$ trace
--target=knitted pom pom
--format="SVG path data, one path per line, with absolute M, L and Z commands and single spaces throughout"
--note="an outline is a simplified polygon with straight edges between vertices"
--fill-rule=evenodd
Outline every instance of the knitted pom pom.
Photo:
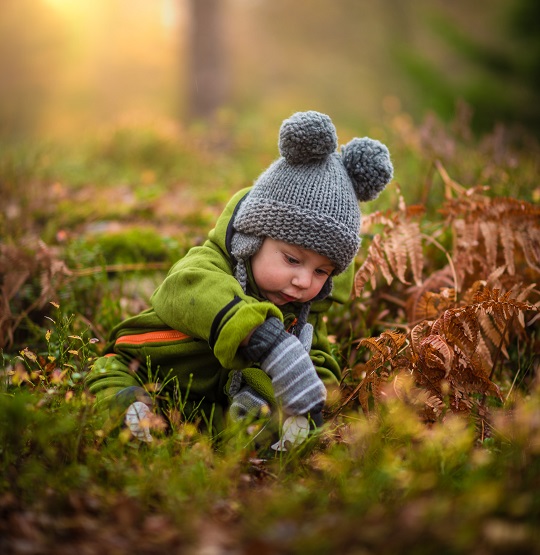
M 393 167 L 388 149 L 385 145 L 376 140 L 365 137 L 360 139 L 356 138 L 352 140 L 346 145 L 342 147 L 342 153 L 343 163 L 353 183 L 358 199 L 363 202 L 375 199 L 391 180 L 393 175 Z
M 337 137 L 335 128 L 329 116 L 315 111 L 296 112 L 281 124 L 278 146 L 281 154 L 290 164 L 300 164 L 324 159 L 337 149 Z

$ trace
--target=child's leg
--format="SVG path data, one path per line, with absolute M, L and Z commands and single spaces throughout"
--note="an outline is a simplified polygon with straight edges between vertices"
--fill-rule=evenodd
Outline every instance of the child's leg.
M 123 389 L 135 386 L 140 388 L 141 384 L 136 378 L 136 374 L 130 367 L 130 363 L 116 355 L 108 355 L 96 359 L 86 379 L 86 384 L 89 390 L 96 398 L 95 406 L 98 412 L 106 412 L 115 396 L 119 392 Z

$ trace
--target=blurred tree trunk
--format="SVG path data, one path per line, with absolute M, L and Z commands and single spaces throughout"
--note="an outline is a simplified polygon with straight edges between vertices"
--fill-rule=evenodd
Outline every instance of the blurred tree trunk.
M 188 0 L 191 17 L 189 48 L 188 103 L 188 114 L 191 119 L 203 118 L 207 119 L 221 106 L 228 100 L 228 79 L 224 17 L 225 9 L 223 0 Z

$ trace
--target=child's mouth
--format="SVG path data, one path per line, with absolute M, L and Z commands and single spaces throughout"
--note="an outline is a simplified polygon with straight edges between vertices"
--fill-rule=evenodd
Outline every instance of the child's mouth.
M 296 298 L 286 294 L 282 293 L 280 293 L 281 298 L 287 303 L 289 303 L 297 301 L 297 299 Z

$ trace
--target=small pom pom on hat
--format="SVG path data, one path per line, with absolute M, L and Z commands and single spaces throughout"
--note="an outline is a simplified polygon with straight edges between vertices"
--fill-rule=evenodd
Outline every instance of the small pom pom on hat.
M 297 113 L 283 122 L 280 129 L 278 146 L 281 154 L 290 164 L 302 164 L 307 162 L 325 159 L 330 154 L 337 149 L 337 136 L 335 128 L 329 116 L 313 111 Z
M 358 199 L 363 202 L 376 199 L 379 194 L 391 180 L 393 175 L 393 170 L 388 149 L 385 145 L 376 140 L 366 137 L 362 138 L 355 138 L 346 145 L 342 147 L 342 153 L 343 163 L 350 177 L 356 192 Z
M 259 177 L 237 212 L 233 223 L 235 230 L 244 236 L 260 238 L 268 237 L 310 249 L 329 258 L 336 267 L 334 274 L 342 273 L 354 259 L 360 245 L 361 216 L 358 201 L 374 200 L 392 179 L 393 169 L 388 149 L 381 142 L 365 137 L 361 139 L 355 138 L 342 148 L 341 155 L 336 151 L 338 143 L 336 130 L 329 116 L 315 111 L 296 112 L 283 122 L 280 129 L 278 145 L 281 157 L 274 161 Z M 247 251 L 235 253 L 233 248 L 233 255 L 240 261 Z

